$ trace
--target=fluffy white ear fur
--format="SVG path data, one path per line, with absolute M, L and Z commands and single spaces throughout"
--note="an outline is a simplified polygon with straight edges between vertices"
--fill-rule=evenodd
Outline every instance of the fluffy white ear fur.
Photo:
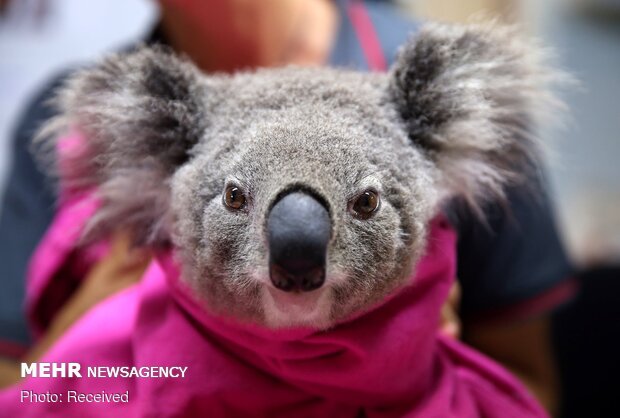
M 452 26 L 431 24 L 426 26 L 404 46 L 389 76 L 389 106 L 395 106 L 413 144 L 423 150 L 437 168 L 439 201 L 455 195 L 463 196 L 478 213 L 483 200 L 501 198 L 506 184 L 517 179 L 526 169 L 525 164 L 534 164 L 537 151 L 536 120 L 561 106 L 548 89 L 549 83 L 567 78 L 544 65 L 546 53 L 534 43 L 524 40 L 515 28 L 491 25 Z M 104 205 L 90 223 L 86 240 L 117 227 L 131 228 L 138 243 L 152 245 L 164 243 L 169 237 L 171 218 L 169 178 L 174 171 L 187 160 L 192 148 L 204 135 L 209 119 L 205 98 L 214 93 L 207 81 L 192 64 L 161 48 L 142 48 L 133 53 L 109 57 L 98 65 L 76 73 L 61 91 L 57 101 L 61 116 L 47 126 L 40 137 L 53 138 L 44 142 L 53 149 L 59 134 L 68 129 L 78 128 L 87 138 L 87 152 L 62 164 L 69 167 L 68 173 L 79 173 L 62 179 L 70 188 L 97 186 Z
M 520 179 L 525 172 L 536 168 L 538 149 L 537 125 L 564 107 L 549 90 L 552 84 L 570 80 L 566 75 L 547 66 L 548 53 L 534 41 L 526 39 L 516 27 L 490 23 L 462 26 L 435 24 L 428 24 L 404 46 L 391 72 L 390 92 L 395 102 L 413 143 L 423 149 L 438 168 L 440 201 L 456 195 L 462 196 L 479 215 L 485 200 L 503 200 L 505 186 Z
M 84 240 L 92 239 L 115 228 L 126 227 L 132 230 L 137 243 L 157 245 L 168 239 L 167 223 L 170 209 L 168 179 L 178 166 L 187 160 L 189 151 L 200 139 L 205 129 L 206 119 L 203 107 L 205 84 L 197 69 L 190 63 L 178 58 L 164 47 L 140 48 L 134 53 L 111 55 L 94 67 L 79 71 L 68 80 L 55 100 L 61 114 L 46 125 L 36 139 L 43 145 L 44 158 L 55 159 L 56 142 L 69 130 L 77 130 L 86 138 L 84 152 L 63 159 L 63 184 L 73 189 L 97 186 L 102 202 L 102 207 L 88 225 Z

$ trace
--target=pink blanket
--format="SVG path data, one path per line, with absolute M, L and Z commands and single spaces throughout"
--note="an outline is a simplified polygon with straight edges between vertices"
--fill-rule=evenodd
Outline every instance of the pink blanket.
M 161 254 L 153 261 L 140 282 L 94 306 L 50 350 L 40 362 L 76 362 L 81 364 L 82 378 L 26 378 L 18 385 L 0 393 L 0 415 L 8 417 L 94 417 L 194 417 L 358 417 L 362 410 L 367 417 L 545 417 L 545 413 L 517 381 L 494 362 L 458 342 L 438 335 L 439 312 L 455 275 L 455 232 L 438 217 L 433 223 L 426 253 L 408 287 L 372 310 L 325 332 L 314 332 L 310 330 L 272 331 L 239 325 L 212 316 L 198 305 L 181 282 L 171 253 Z M 53 224 L 34 256 L 28 286 L 28 307 L 35 328 L 42 332 L 46 320 L 60 302 L 55 289 L 69 289 L 71 278 L 78 276 L 106 250 L 103 244 L 75 252 L 75 243 L 85 222 L 96 210 L 97 202 L 87 194 L 64 200 Z M 187 367 L 184 377 L 87 377 L 86 369 L 95 366 L 126 366 Z M 81 402 L 73 400 L 77 394 L 103 394 L 127 394 L 129 402 Z M 29 394 L 59 394 L 62 402 L 33 402 Z

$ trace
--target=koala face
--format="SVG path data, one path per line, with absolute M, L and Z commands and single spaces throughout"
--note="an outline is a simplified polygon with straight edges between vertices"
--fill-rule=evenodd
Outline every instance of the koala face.
M 514 168 L 530 158 L 534 136 L 529 128 L 534 106 L 550 102 L 542 86 L 549 73 L 532 58 L 532 47 L 517 41 L 512 30 L 485 26 L 455 27 L 434 25 L 424 29 L 404 47 L 396 64 L 388 74 L 365 74 L 342 70 L 288 68 L 227 75 L 203 76 L 190 64 L 161 49 L 143 49 L 125 56 L 115 56 L 73 78 L 60 95 L 61 119 L 53 125 L 81 130 L 88 141 L 88 152 L 68 162 L 81 175 L 63 180 L 74 187 L 96 187 L 104 204 L 85 234 L 93 237 L 108 233 L 113 226 L 131 229 L 138 245 L 173 246 L 181 264 L 183 277 L 209 309 L 217 314 L 273 328 L 304 327 L 324 329 L 372 307 L 409 282 L 412 271 L 425 246 L 426 225 L 445 200 L 460 195 L 476 209 L 483 200 L 501 197 L 503 185 L 517 177 Z
M 381 300 L 409 277 L 412 265 L 424 244 L 425 225 L 431 213 L 436 193 L 433 184 L 434 168 L 418 150 L 412 147 L 394 108 L 386 104 L 387 85 L 385 76 L 321 69 L 287 68 L 209 80 L 206 90 L 211 91 L 208 115 L 209 125 L 200 141 L 191 151 L 194 156 L 173 175 L 171 183 L 173 211 L 176 225 L 174 239 L 177 248 L 183 253 L 188 279 L 211 307 L 223 313 L 277 327 L 294 326 L 325 327 Z

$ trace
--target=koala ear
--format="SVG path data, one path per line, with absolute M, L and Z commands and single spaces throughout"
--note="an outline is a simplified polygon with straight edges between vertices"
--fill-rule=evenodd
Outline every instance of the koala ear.
M 58 141 L 66 131 L 77 131 L 83 139 L 82 152 L 61 154 L 59 164 L 62 186 L 69 189 L 96 188 L 102 202 L 102 207 L 87 228 L 87 239 L 107 233 L 113 228 L 126 227 L 133 232 L 136 242 L 140 244 L 157 244 L 167 240 L 169 201 L 169 179 L 176 169 L 188 159 L 190 150 L 200 139 L 204 132 L 206 116 L 204 110 L 205 84 L 197 69 L 191 64 L 176 57 L 165 48 L 142 48 L 134 53 L 111 56 L 95 67 L 78 72 L 66 84 L 59 94 L 56 103 L 60 109 L 60 116 L 43 130 L 43 137 L 50 137 L 50 132 L 56 132 L 51 142 Z M 62 148 L 62 144 L 53 143 L 54 148 Z
M 542 52 L 535 44 L 526 42 L 519 36 L 516 28 L 493 25 L 480 25 L 458 26 L 432 24 L 426 26 L 403 47 L 390 75 L 389 95 L 396 107 L 414 145 L 422 149 L 438 169 L 440 195 L 442 199 L 460 194 L 478 214 L 483 200 L 503 199 L 505 184 L 519 179 L 519 174 L 534 166 L 537 149 L 535 129 L 535 118 L 559 106 L 546 87 L 555 75 L 541 64 Z

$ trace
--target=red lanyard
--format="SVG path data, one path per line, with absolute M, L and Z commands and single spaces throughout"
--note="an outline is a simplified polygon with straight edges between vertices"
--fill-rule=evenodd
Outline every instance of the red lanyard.
M 361 46 L 365 58 L 369 68 L 372 71 L 386 71 L 388 67 L 386 61 L 377 33 L 371 19 L 365 6 L 363 0 L 351 0 L 347 2 L 347 12 Z

